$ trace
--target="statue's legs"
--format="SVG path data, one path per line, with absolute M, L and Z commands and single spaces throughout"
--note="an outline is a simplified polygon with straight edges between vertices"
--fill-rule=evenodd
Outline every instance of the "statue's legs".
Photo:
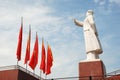
M 88 52 L 87 55 L 87 60 L 90 60 L 99 59 L 99 54 L 97 54 L 94 52 Z

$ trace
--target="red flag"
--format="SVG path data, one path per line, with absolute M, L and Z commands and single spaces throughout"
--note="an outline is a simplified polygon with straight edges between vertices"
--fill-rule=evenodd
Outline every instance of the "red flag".
M 49 44 L 48 43 L 47 54 L 47 61 L 46 66 L 47 64 L 46 71 L 46 75 L 50 74 L 51 72 L 51 68 L 53 64 L 52 65 L 53 61 L 53 58 L 51 49 Z
M 38 41 L 38 37 L 36 32 L 36 39 L 35 43 L 34 48 L 31 59 L 30 58 L 29 66 L 34 70 L 36 66 L 38 63 L 38 54 L 39 50 Z
M 41 57 L 41 61 L 40 68 L 43 72 L 44 74 L 45 72 L 45 61 L 46 57 L 45 52 L 44 42 L 42 38 L 42 46 Z
M 31 35 L 31 29 L 29 25 L 29 34 L 27 42 L 26 52 L 25 61 L 24 59 L 24 64 L 27 64 L 28 60 L 29 62 L 30 56 L 30 47 Z
M 17 55 L 18 62 L 19 61 L 21 60 L 21 56 L 22 44 L 22 38 L 23 26 L 23 22 L 21 18 L 21 27 L 19 33 L 18 43 L 16 55 Z

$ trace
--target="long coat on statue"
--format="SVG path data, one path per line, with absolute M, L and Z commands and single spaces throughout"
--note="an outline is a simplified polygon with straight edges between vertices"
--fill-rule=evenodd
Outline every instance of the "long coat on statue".
M 102 53 L 102 48 L 100 42 L 98 38 L 98 35 L 95 24 L 93 17 L 92 13 L 91 15 L 90 13 L 89 16 L 88 14 L 84 20 L 84 22 L 81 22 L 75 19 L 74 20 L 75 24 L 81 27 L 83 27 L 85 41 L 86 53 L 92 52 L 96 52 L 94 53 L 98 54 Z

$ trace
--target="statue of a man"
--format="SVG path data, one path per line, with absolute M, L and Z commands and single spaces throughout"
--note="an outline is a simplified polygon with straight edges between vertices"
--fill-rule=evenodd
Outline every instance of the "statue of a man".
M 98 33 L 96 29 L 96 27 L 93 16 L 93 11 L 92 10 L 88 10 L 86 14 L 86 17 L 83 22 L 81 21 L 79 21 L 75 19 L 73 19 L 75 24 L 81 27 L 83 27 L 85 42 L 85 44 L 87 56 L 87 60 L 90 60 L 99 59 L 99 54 L 101 54 L 103 52 L 102 49 L 100 42 L 98 38 Z

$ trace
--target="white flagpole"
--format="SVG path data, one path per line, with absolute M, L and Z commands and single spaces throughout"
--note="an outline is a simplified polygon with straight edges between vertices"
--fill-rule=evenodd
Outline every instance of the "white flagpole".
M 45 80 L 47 80 L 47 75 L 45 73 Z
M 41 75 L 42 75 L 42 71 L 40 69 L 40 76 L 39 80 L 42 80 Z
M 28 61 L 26 64 L 26 73 L 27 71 L 27 67 Z
M 19 62 L 17 59 L 17 67 Z
M 34 68 L 33 73 L 35 76 L 35 70 Z

